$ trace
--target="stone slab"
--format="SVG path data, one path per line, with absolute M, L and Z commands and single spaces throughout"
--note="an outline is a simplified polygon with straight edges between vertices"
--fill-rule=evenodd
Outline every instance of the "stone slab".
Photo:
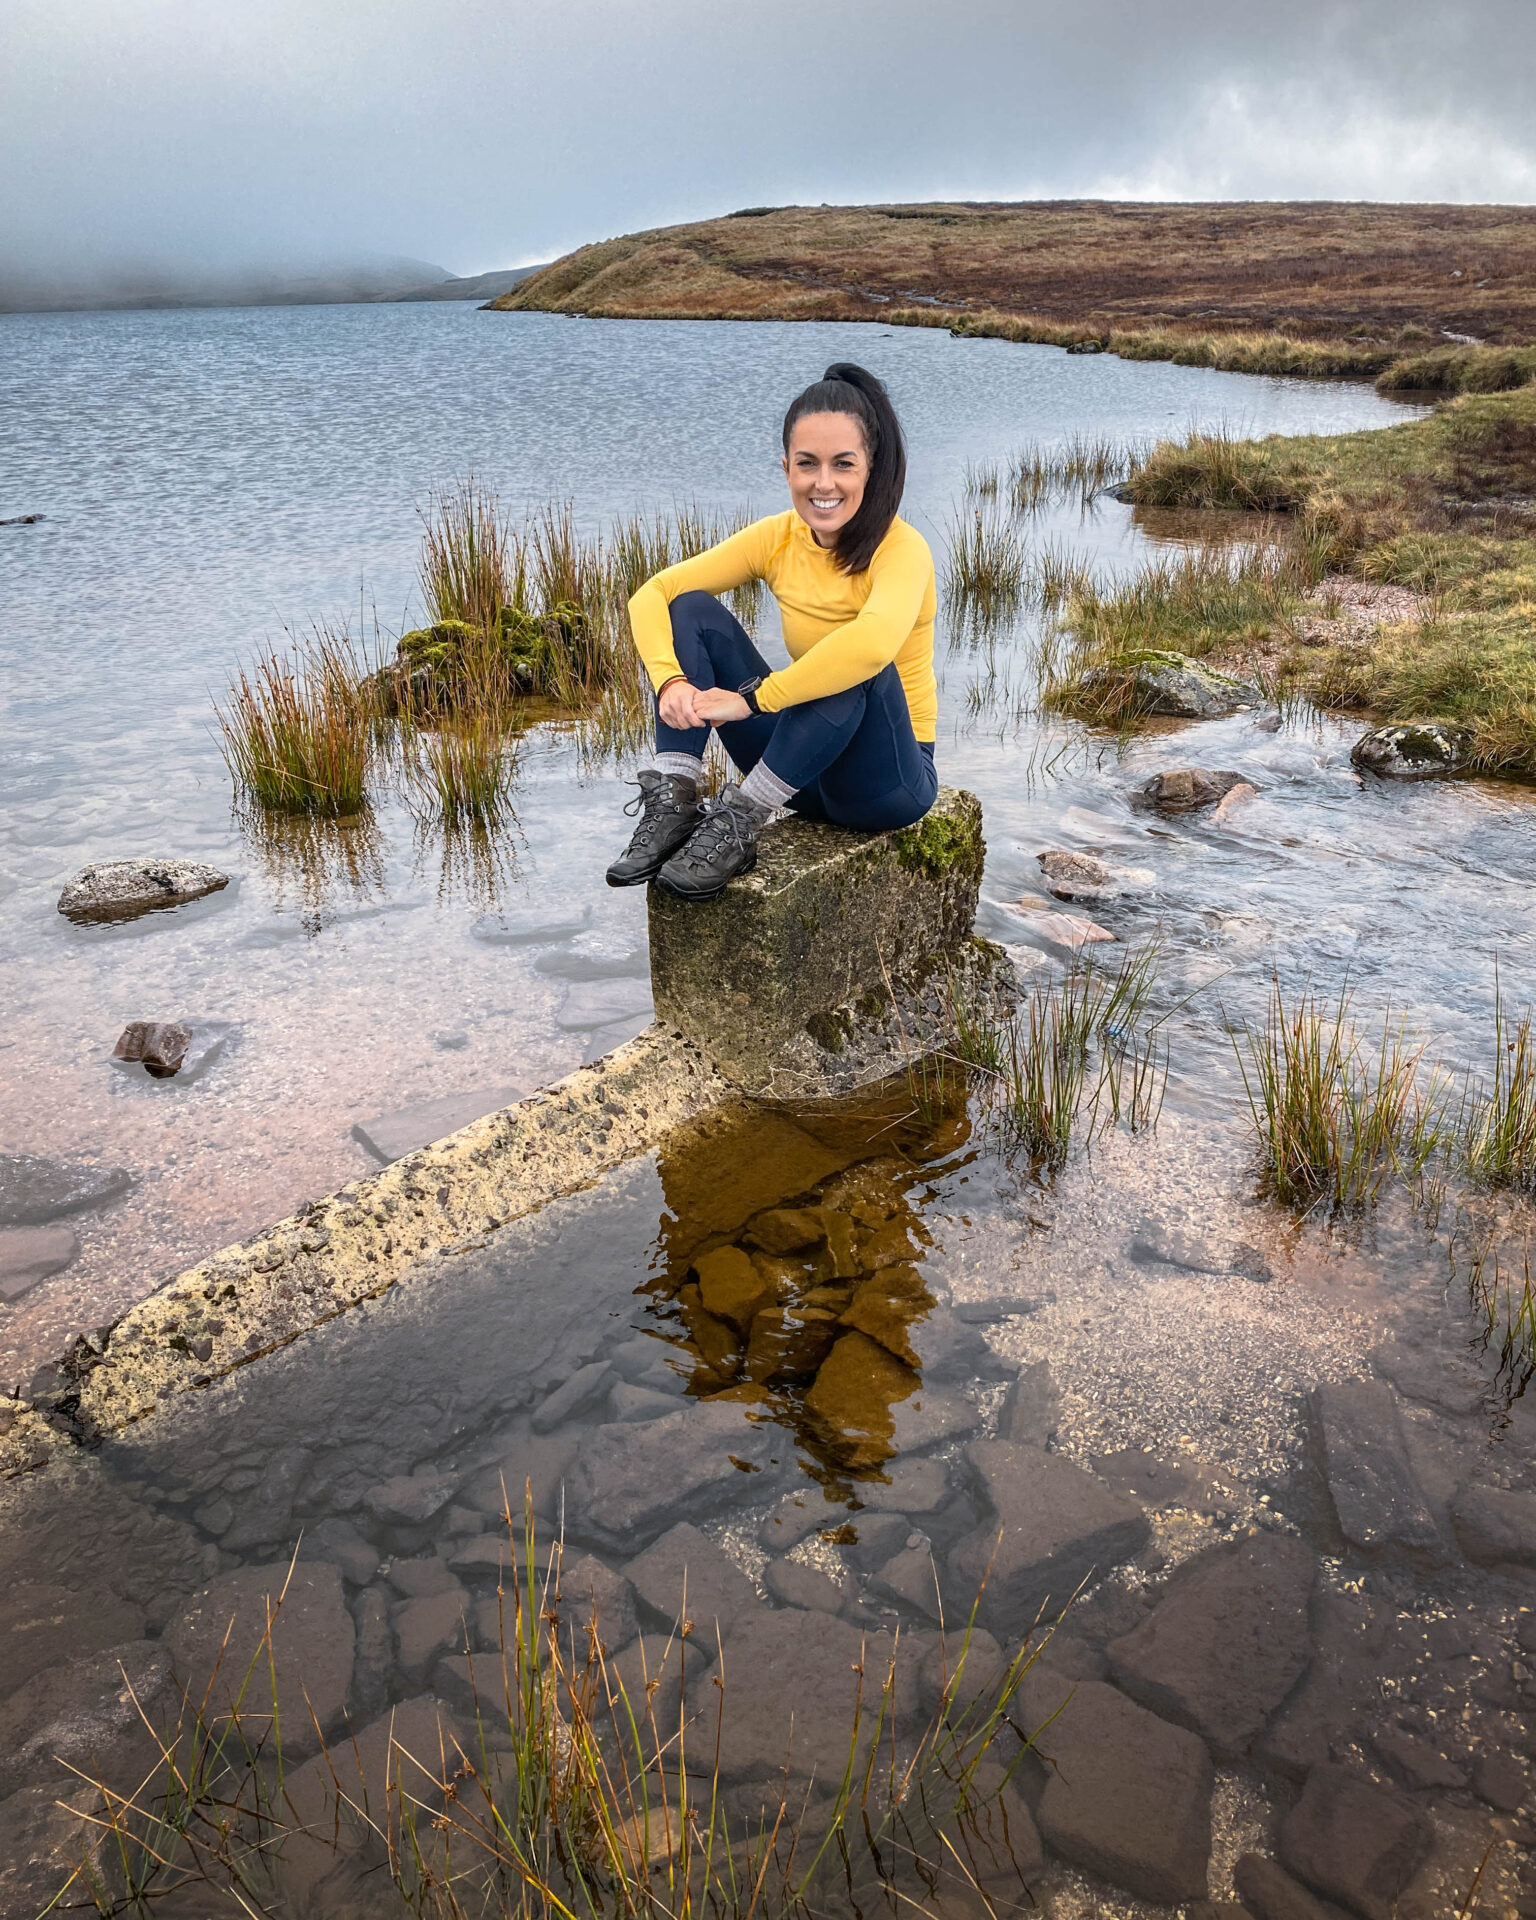
M 161 1644 L 135 1640 L 43 1670 L 0 1701 L 0 1799 L 54 1770 L 76 1769 L 120 1792 L 131 1789 L 152 1770 L 158 1755 L 145 1719 L 158 1730 L 174 1726 L 182 1697 L 172 1681 L 170 1655 Z
M 740 1095 L 698 1051 L 677 1036 L 653 1028 L 615 1054 L 366 1177 L 181 1273 L 122 1317 L 105 1341 L 81 1338 L 47 1370 L 56 1383 L 18 1412 L 0 1438 L 0 1476 L 34 1470 L 54 1449 L 60 1431 L 87 1441 L 131 1423 L 174 1398 L 258 1359 L 343 1311 L 431 1268 L 434 1257 L 480 1243 L 486 1234 L 644 1153 L 680 1125 L 739 1102 Z M 130 1175 L 96 1167 L 65 1167 L 28 1155 L 0 1156 L 0 1224 L 37 1224 L 126 1191 Z M 206 1318 L 208 1300 L 220 1296 L 219 1326 L 193 1349 L 183 1329 Z
M 830 1079 L 857 1085 L 858 1070 L 849 1075 L 857 1019 L 884 1020 L 891 1000 L 887 982 L 945 969 L 970 943 L 984 855 L 980 804 L 970 794 L 943 788 L 925 820 L 901 833 L 870 835 L 796 819 L 781 820 L 763 833 L 757 866 L 709 903 L 684 903 L 656 888 L 650 889 L 651 974 L 657 1017 L 695 1042 L 750 1094 L 821 1091 Z
M 1136 1630 L 1109 1645 L 1112 1675 L 1123 1690 L 1151 1710 L 1200 1734 L 1220 1758 L 1240 1757 L 1290 1691 L 1309 1661 L 1308 1602 L 1316 1571 L 1315 1557 L 1301 1541 L 1282 1535 L 1262 1535 L 1233 1546 L 1215 1547 L 1186 1564 L 1149 1617 Z
M 1020 1701 L 1025 1723 L 1035 1731 L 1035 1748 L 1051 1762 L 1036 1817 L 1043 1837 L 1064 1859 L 1146 1899 L 1174 1904 L 1206 1896 L 1211 1843 L 1212 1760 L 1203 1742 L 1193 1733 L 1166 1723 L 1103 1682 L 1071 1683 L 1048 1674 L 1027 1675 Z
M 716 1544 L 690 1523 L 681 1521 L 623 1569 L 628 1583 L 655 1622 L 669 1632 L 681 1622 L 692 1622 L 691 1631 L 711 1647 L 718 1637 L 728 1637 L 765 1610 L 752 1582 Z
M 1460 1546 L 1468 1559 L 1482 1566 L 1511 1565 L 1536 1567 L 1536 1494 L 1480 1485 L 1467 1485 L 1460 1488 L 1451 1506 L 1451 1520 Z
M 967 1447 L 965 1459 L 994 1512 L 951 1553 L 945 1596 L 947 1614 L 964 1619 L 986 1578 L 979 1614 L 986 1625 L 1004 1640 L 1027 1634 L 1043 1605 L 1053 1615 L 1066 1605 L 1080 1584 L 1095 1573 L 1101 1574 L 1140 1551 L 1151 1535 L 1146 1515 L 1135 1501 L 1115 1492 L 1060 1455 L 998 1441 L 982 1441 Z
M 56 910 L 77 924 L 99 924 L 131 919 L 148 912 L 172 907 L 227 887 L 229 876 L 206 864 L 165 857 L 141 856 L 86 865 L 67 883 L 59 897 Z
M 526 1084 L 509 1083 L 489 1088 L 449 1094 L 394 1110 L 353 1126 L 351 1136 L 385 1166 L 449 1136 L 475 1120 L 516 1104 L 529 1090 Z

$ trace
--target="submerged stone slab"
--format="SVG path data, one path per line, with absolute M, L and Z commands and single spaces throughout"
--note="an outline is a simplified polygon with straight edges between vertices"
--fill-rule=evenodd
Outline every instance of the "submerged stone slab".
M 980 803 L 968 793 L 943 788 L 927 817 L 909 829 L 875 836 L 795 819 L 778 822 L 763 834 L 757 867 L 708 903 L 684 903 L 653 887 L 650 896 L 652 987 L 658 1020 L 694 1041 L 737 1083 L 754 1095 L 801 1096 L 848 1090 L 899 1069 L 902 1056 L 891 999 L 902 1009 L 907 1046 L 942 1016 L 950 974 L 969 988 L 993 973 L 1002 956 L 972 940 L 972 926 L 984 856 Z
M 1310 1658 L 1306 1609 L 1315 1573 L 1314 1555 L 1300 1540 L 1271 1534 L 1208 1550 L 1186 1566 L 1144 1624 L 1109 1646 L 1112 1671 L 1120 1686 L 1149 1709 L 1200 1734 L 1220 1757 L 1241 1756 L 1289 1692 Z
M 1328 1483 L 1344 1537 L 1358 1550 L 1374 1557 L 1404 1556 L 1418 1561 L 1444 1558 L 1439 1531 L 1415 1479 L 1402 1432 L 1396 1396 L 1384 1382 L 1359 1378 L 1317 1387 L 1313 1399 Z
M 55 1161 L 29 1153 L 0 1154 L 0 1226 L 38 1226 L 119 1197 L 133 1185 L 133 1176 L 125 1170 L 88 1164 Z

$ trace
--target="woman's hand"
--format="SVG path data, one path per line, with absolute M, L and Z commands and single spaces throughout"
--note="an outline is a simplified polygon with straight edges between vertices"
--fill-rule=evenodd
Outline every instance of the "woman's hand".
M 751 711 L 746 701 L 740 694 L 724 689 L 713 688 L 694 691 L 693 710 L 697 721 L 716 725 L 746 719 Z
M 662 723 L 679 730 L 691 730 L 701 724 L 701 718 L 696 711 L 695 702 L 699 696 L 698 691 L 684 678 L 675 678 L 664 687 L 658 697 L 658 709 Z

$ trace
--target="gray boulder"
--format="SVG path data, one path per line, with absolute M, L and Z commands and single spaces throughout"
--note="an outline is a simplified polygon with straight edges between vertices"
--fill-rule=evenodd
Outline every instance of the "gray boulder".
M 1176 650 L 1142 649 L 1128 653 L 1103 667 L 1090 669 L 1082 678 L 1087 691 L 1117 683 L 1129 674 L 1136 710 L 1144 715 L 1192 718 L 1216 717 L 1259 702 L 1261 695 L 1258 687 L 1220 672 Z
M 1231 770 L 1209 770 L 1198 767 L 1183 767 L 1155 774 L 1143 785 L 1133 802 L 1147 803 L 1165 813 L 1191 811 L 1214 805 L 1239 786 L 1247 784 L 1242 774 Z
M 230 877 L 209 865 L 168 858 L 140 857 L 87 865 L 67 883 L 58 899 L 57 910 L 79 925 L 127 920 L 146 912 L 175 906 L 227 887 Z
M 1413 780 L 1445 776 L 1462 771 L 1471 763 L 1471 736 L 1466 730 L 1435 721 L 1380 726 L 1364 735 L 1351 750 L 1351 762 L 1357 767 L 1387 778 Z
M 1108 901 L 1124 895 L 1144 892 L 1155 885 L 1156 875 L 1151 869 L 1115 865 L 1090 852 L 1054 849 L 1037 855 L 1048 890 L 1059 899 L 1082 901 Z

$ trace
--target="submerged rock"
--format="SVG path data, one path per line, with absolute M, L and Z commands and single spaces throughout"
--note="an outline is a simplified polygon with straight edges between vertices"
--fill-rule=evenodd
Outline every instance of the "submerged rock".
M 56 1161 L 28 1153 L 0 1154 L 0 1226 L 39 1226 L 118 1197 L 133 1187 L 134 1177 L 124 1169 Z
M 1484 1566 L 1509 1565 L 1536 1567 L 1536 1494 L 1483 1485 L 1465 1485 L 1459 1490 L 1451 1506 L 1451 1520 L 1463 1552 L 1470 1561 Z
M 1214 805 L 1235 789 L 1247 784 L 1241 774 L 1230 770 L 1209 770 L 1198 767 L 1184 767 L 1156 774 L 1141 787 L 1139 798 L 1163 812 L 1190 811 Z
M 1384 1382 L 1359 1378 L 1317 1387 L 1313 1397 L 1328 1484 L 1344 1537 L 1358 1550 L 1376 1556 L 1405 1555 L 1436 1560 L 1444 1557 L 1438 1528 L 1417 1485 L 1402 1432 L 1396 1397 Z
M 487 1114 L 516 1105 L 529 1091 L 527 1084 L 518 1082 L 467 1092 L 451 1094 L 420 1102 L 353 1125 L 350 1135 L 383 1165 L 390 1163 L 450 1135 Z
M 1061 1608 L 1090 1574 L 1101 1574 L 1140 1551 L 1151 1533 L 1141 1505 L 1110 1488 L 1062 1456 L 1039 1448 L 992 1441 L 971 1444 L 965 1460 L 996 1510 L 952 1552 L 945 1601 L 956 1618 L 965 1618 L 979 1591 L 981 1619 L 1003 1639 L 1028 1633 L 1044 1603 Z
M 1128 893 L 1140 893 L 1155 885 L 1156 873 L 1146 868 L 1116 866 L 1091 853 L 1063 850 L 1047 850 L 1037 856 L 1050 892 L 1060 899 L 1094 901 L 1112 900 Z
M 1149 1900 L 1175 1904 L 1205 1897 L 1211 1846 L 1212 1760 L 1203 1742 L 1191 1732 L 1167 1723 L 1100 1681 L 1075 1682 L 1043 1673 L 1027 1677 L 1022 1696 L 1024 1717 L 1033 1728 L 1061 1710 L 1038 1736 L 1039 1750 L 1053 1762 L 1036 1816 L 1042 1836 L 1067 1861 Z
M 751 1582 L 714 1541 L 688 1522 L 680 1522 L 624 1568 L 625 1582 L 663 1631 L 671 1632 L 686 1620 L 692 1622 L 694 1638 L 703 1646 L 714 1646 L 717 1634 L 725 1639 L 764 1608 Z
M 151 1078 L 170 1078 L 177 1074 L 183 1065 L 192 1042 L 191 1030 L 178 1021 L 133 1021 L 125 1028 L 113 1050 L 113 1060 L 129 1063 L 141 1063 Z
M 1287 1868 L 1323 1896 L 1339 1901 L 1368 1920 L 1390 1920 L 1402 1911 L 1401 1897 L 1430 1853 L 1435 1830 L 1420 1808 L 1396 1792 L 1379 1787 L 1341 1765 L 1329 1763 L 1311 1768 L 1299 1803 L 1283 1817 L 1279 1829 L 1280 1857 Z
M 1471 736 L 1466 730 L 1435 721 L 1388 725 L 1365 734 L 1350 751 L 1353 765 L 1383 777 L 1411 780 L 1443 776 L 1463 771 L 1471 762 Z
M 72 1229 L 61 1224 L 31 1227 L 0 1228 L 0 1300 L 14 1301 L 44 1279 L 66 1268 L 79 1252 L 79 1241 Z
M 184 1612 L 167 1626 L 163 1638 L 172 1655 L 177 1677 L 199 1701 L 210 1688 L 209 1712 L 224 1713 L 237 1697 L 250 1738 L 261 1741 L 274 1703 L 269 1667 L 263 1652 L 269 1632 L 284 1750 L 310 1754 L 345 1715 L 354 1662 L 356 1629 L 344 1602 L 340 1571 L 330 1562 L 277 1563 L 241 1569 L 194 1595 Z
M 175 859 L 140 857 L 87 865 L 63 888 L 56 909 L 78 924 L 120 921 L 147 912 L 178 905 L 227 887 L 230 877 L 209 865 Z
M 1303 1543 L 1285 1535 L 1262 1535 L 1233 1546 L 1214 1547 L 1180 1569 L 1164 1597 L 1143 1624 L 1108 1648 L 1114 1678 L 1126 1692 L 1160 1715 L 1201 1734 L 1220 1758 L 1239 1758 L 1289 1692 L 1309 1661 L 1308 1601 L 1315 1574 L 1315 1557 Z
M 1145 716 L 1197 718 L 1216 717 L 1256 703 L 1262 697 L 1256 686 L 1218 671 L 1182 653 L 1173 650 L 1141 649 L 1125 654 L 1105 666 L 1093 668 L 1083 675 L 1084 691 L 1105 690 L 1128 678 L 1136 711 Z

